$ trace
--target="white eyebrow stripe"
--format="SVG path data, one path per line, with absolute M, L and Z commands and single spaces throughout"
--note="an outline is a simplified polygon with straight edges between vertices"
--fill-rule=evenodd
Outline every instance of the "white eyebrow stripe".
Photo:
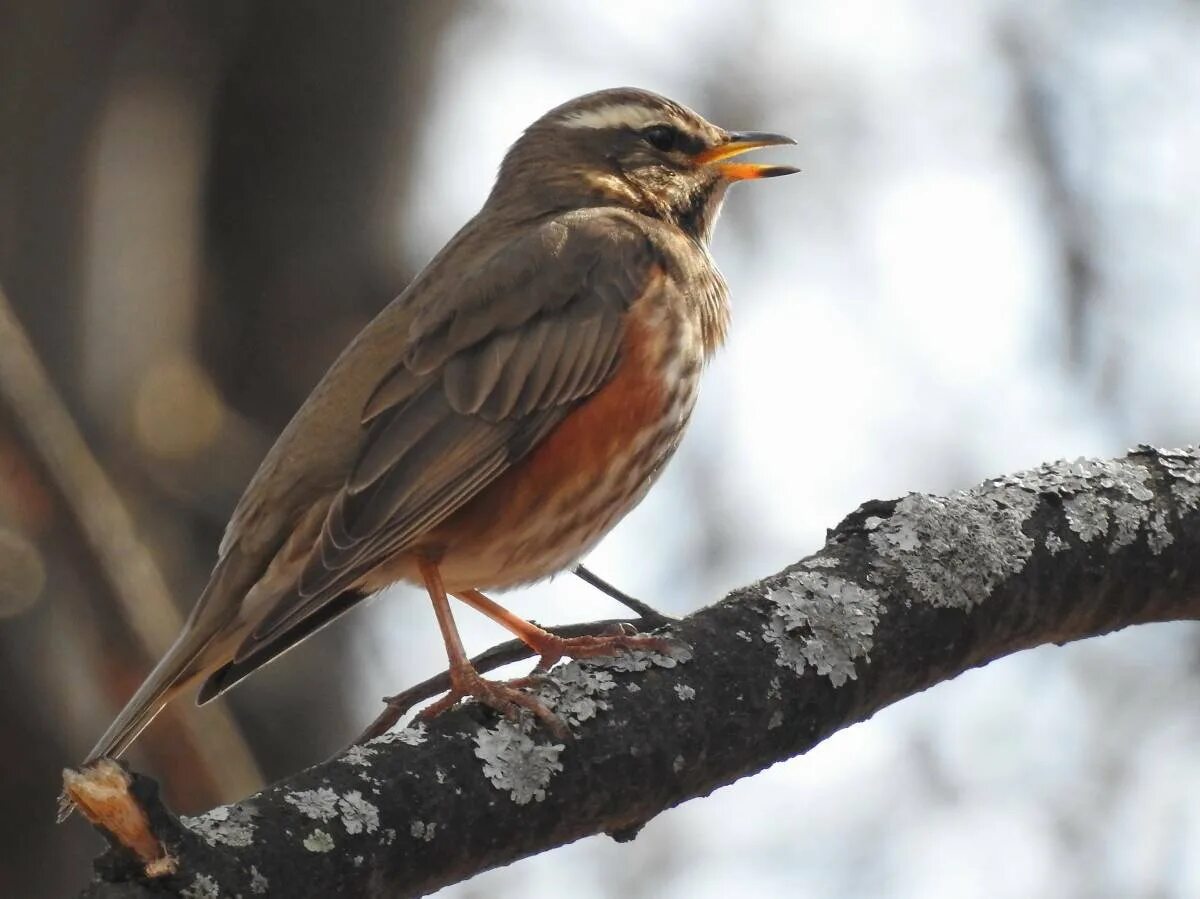
M 662 110 L 652 109 L 640 104 L 625 103 L 604 106 L 591 110 L 586 110 L 572 113 L 560 120 L 564 126 L 576 128 L 608 128 L 627 127 L 635 130 L 655 124 L 661 124 L 670 119 L 669 115 Z

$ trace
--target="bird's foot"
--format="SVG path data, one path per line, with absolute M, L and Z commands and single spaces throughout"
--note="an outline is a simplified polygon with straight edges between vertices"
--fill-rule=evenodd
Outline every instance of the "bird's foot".
M 530 644 L 531 648 L 540 655 L 535 672 L 547 671 L 562 658 L 580 659 L 616 656 L 622 652 L 643 651 L 671 655 L 678 644 L 669 638 L 657 637 L 638 633 L 629 625 L 622 625 L 620 633 L 582 636 L 565 638 L 546 632 L 536 638 L 536 645 Z
M 450 670 L 451 689 L 444 697 L 421 711 L 418 717 L 426 720 L 436 717 L 454 706 L 463 698 L 471 698 L 503 715 L 510 720 L 515 720 L 521 709 L 530 711 L 561 739 L 569 738 L 569 731 L 562 719 L 549 709 L 539 698 L 522 688 L 539 685 L 544 679 L 536 675 L 504 681 L 495 681 L 484 678 L 471 665 Z

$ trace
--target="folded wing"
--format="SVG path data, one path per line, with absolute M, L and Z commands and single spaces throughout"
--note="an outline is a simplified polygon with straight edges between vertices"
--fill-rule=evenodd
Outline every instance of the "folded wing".
M 318 541 L 309 556 L 295 588 L 280 599 L 240 646 L 234 662 L 274 656 L 332 617 L 326 606 L 353 588 L 364 576 L 446 519 L 537 445 L 573 407 L 599 389 L 612 376 L 621 352 L 625 313 L 653 282 L 659 259 L 649 239 L 626 219 L 593 212 L 576 213 L 545 223 L 497 252 L 475 271 L 465 273 L 445 292 L 427 297 L 416 311 L 403 358 L 379 383 L 363 411 L 364 440 L 356 464 L 331 504 Z

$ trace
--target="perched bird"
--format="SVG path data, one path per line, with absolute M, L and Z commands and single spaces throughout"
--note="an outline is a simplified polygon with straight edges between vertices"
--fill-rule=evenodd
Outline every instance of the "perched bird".
M 176 641 L 93 749 L 87 760 L 120 755 L 166 703 L 185 688 L 200 683 L 198 702 L 207 702 L 376 591 L 402 580 L 428 589 L 449 657 L 452 690 L 434 713 L 468 695 L 509 714 L 519 706 L 556 721 L 534 697 L 513 685 L 484 679 L 470 666 L 447 597 L 456 597 L 511 630 L 549 663 L 560 657 L 608 654 L 623 647 L 655 645 L 652 638 L 621 635 L 560 639 L 514 615 L 481 593 L 527 584 L 570 568 L 643 497 L 675 450 L 692 411 L 702 366 L 725 338 L 729 315 L 726 287 L 706 247 L 729 184 L 791 173 L 793 168 L 730 161 L 748 149 L 795 142 L 777 134 L 724 131 L 678 103 L 644 90 L 614 88 L 573 99 L 535 120 L 504 157 L 494 188 L 479 212 L 340 355 L 269 451 L 232 515 L 210 580 Z

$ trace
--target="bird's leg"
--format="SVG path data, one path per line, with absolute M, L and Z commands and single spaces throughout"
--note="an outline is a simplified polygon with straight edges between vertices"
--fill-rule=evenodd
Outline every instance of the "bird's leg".
M 432 603 L 448 656 L 451 688 L 447 695 L 421 712 L 421 717 L 432 718 L 454 706 L 461 698 L 472 697 L 509 718 L 513 718 L 519 708 L 525 708 L 542 720 L 556 735 L 565 736 L 566 729 L 561 719 L 534 696 L 521 691 L 520 687 L 536 682 L 537 678 L 526 678 L 505 682 L 492 681 L 484 678 L 477 672 L 466 653 L 451 611 L 450 606 L 437 564 L 430 560 L 422 558 L 417 562 Z
M 566 638 L 555 635 L 512 613 L 477 590 L 454 593 L 454 596 L 507 629 L 539 655 L 538 671 L 547 670 L 563 657 L 586 658 L 613 656 L 621 651 L 643 650 L 669 654 L 674 645 L 670 639 L 627 633 L 592 635 Z

